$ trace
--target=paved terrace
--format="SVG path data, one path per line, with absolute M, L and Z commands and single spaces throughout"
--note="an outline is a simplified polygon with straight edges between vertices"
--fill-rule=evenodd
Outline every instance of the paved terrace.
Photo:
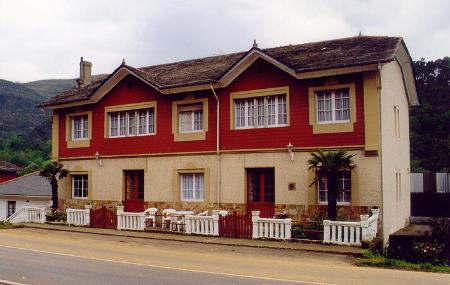
M 208 244 L 262 248 L 280 249 L 304 251 L 324 253 L 344 254 L 345 255 L 360 256 L 363 251 L 360 247 L 347 246 L 325 245 L 321 243 L 299 242 L 276 241 L 268 240 L 262 240 L 240 239 L 204 236 L 188 235 L 173 233 L 149 232 L 121 231 L 109 229 L 103 229 L 84 227 L 79 227 L 63 225 L 47 224 L 35 224 L 27 223 L 25 227 L 58 231 L 63 231 L 104 235 L 116 236 L 132 238 L 139 238 L 171 241 L 186 242 L 190 242 Z

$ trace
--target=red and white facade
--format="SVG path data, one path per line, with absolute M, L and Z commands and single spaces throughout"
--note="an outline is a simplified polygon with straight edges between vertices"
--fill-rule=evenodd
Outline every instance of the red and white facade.
M 221 78 L 222 82 L 160 90 L 123 64 L 87 100 L 53 105 L 53 157 L 63 163 L 70 174 L 60 185 L 60 207 L 82 207 L 88 203 L 94 206 L 124 204 L 127 211 L 141 211 L 148 207 L 202 210 L 211 209 L 236 209 L 245 212 L 258 209 L 267 217 L 286 212 L 296 220 L 317 215 L 326 210 L 326 184 L 311 185 L 315 175 L 308 170 L 309 153 L 319 148 L 327 150 L 343 149 L 355 154 L 356 170 L 342 174 L 341 180 L 343 192 L 339 202 L 340 214 L 355 217 L 373 207 L 386 209 L 383 227 L 393 230 L 406 223 L 409 200 L 409 159 L 408 106 L 416 101 L 415 88 L 412 92 L 403 79 L 413 76 L 405 73 L 407 63 L 394 61 L 382 63 L 293 74 L 278 63 L 257 54 L 249 60 L 244 59 L 232 68 L 233 77 Z M 402 209 L 392 221 L 385 217 L 394 208 Z M 391 154 L 399 155 L 395 162 L 386 161 Z M 395 171 L 391 173 L 392 163 Z

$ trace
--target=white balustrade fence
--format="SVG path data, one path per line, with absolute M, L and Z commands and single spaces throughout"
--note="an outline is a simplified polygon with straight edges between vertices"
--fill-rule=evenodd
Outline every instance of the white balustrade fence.
M 90 224 L 90 209 L 72 209 L 68 208 L 67 210 L 66 208 L 67 220 L 67 224 L 71 225 L 80 226 L 89 226 Z
M 145 213 L 143 212 L 139 213 L 133 212 L 124 212 L 124 206 L 117 206 L 117 229 L 120 230 L 144 231 L 145 225 Z
M 42 223 L 42 224 L 46 222 L 46 209 L 42 207 L 43 208 L 26 206 L 25 205 L 24 210 L 25 222 L 30 223 Z
M 185 232 L 188 234 L 195 234 L 202 235 L 219 236 L 219 215 L 205 216 L 201 216 L 187 215 L 184 217 L 185 221 Z
M 24 206 L 17 211 L 12 215 L 4 221 L 4 222 L 13 224 L 26 222 L 27 223 L 42 223 L 42 224 L 46 222 L 46 210 L 44 206 L 42 207 L 38 207 Z
M 275 239 L 287 240 L 291 238 L 292 219 L 282 219 L 264 218 L 260 218 L 260 211 L 252 211 L 252 239 L 264 238 Z
M 370 241 L 376 237 L 378 229 L 378 223 L 379 209 L 371 209 L 372 216 L 366 215 L 360 215 L 361 222 L 332 221 L 328 220 L 324 220 L 323 223 L 324 228 L 323 243 L 335 244 L 342 245 L 351 245 L 360 246 L 362 241 Z

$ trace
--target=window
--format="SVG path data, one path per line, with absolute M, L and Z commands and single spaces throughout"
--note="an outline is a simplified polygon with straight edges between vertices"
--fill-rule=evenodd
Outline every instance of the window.
M 9 217 L 16 212 L 16 201 L 8 201 L 7 204 L 8 208 L 7 206 L 7 218 Z
M 344 88 L 342 89 L 318 91 L 316 91 L 317 121 L 319 123 L 324 123 L 347 122 L 350 120 L 350 107 L 349 88 Z
M 395 127 L 394 125 L 395 131 L 395 133 L 396 137 L 400 137 L 400 124 L 399 119 L 400 121 L 399 114 L 399 108 L 398 106 L 394 106 L 394 121 Z
M 88 197 L 88 175 L 73 175 L 72 178 L 72 197 L 74 198 L 83 199 L 87 199 Z
M 133 110 L 127 111 L 113 112 L 109 112 L 109 137 L 123 137 L 144 135 L 155 134 L 154 108 L 150 108 L 148 109 Z
M 182 133 L 199 132 L 203 131 L 203 104 L 195 104 L 197 105 L 183 106 L 179 106 L 178 110 L 179 132 Z
M 339 195 L 337 198 L 337 203 L 342 205 L 343 204 L 351 204 L 351 171 L 343 171 L 339 173 L 338 181 Z M 319 179 L 318 186 L 318 199 L 320 204 L 327 204 L 328 202 L 327 194 L 328 190 L 327 179 L 323 177 Z
M 180 173 L 181 196 L 182 201 L 203 201 L 204 197 L 204 173 Z
M 71 117 L 72 119 L 72 140 L 87 140 L 88 138 L 88 115 L 83 115 L 79 116 L 75 116 Z
M 286 95 L 277 95 L 273 96 L 250 98 L 236 100 L 234 101 L 235 127 L 237 129 L 284 126 L 287 125 L 287 116 Z

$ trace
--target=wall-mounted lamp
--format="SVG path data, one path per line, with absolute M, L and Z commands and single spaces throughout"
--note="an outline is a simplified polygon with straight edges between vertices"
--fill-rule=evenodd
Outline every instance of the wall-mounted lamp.
M 95 160 L 96 160 L 98 165 L 101 166 L 102 166 L 102 160 L 100 159 L 100 155 L 98 151 L 94 154 L 95 156 Z
M 290 141 L 288 145 L 287 146 L 287 147 L 290 157 L 290 161 L 293 162 L 294 160 L 294 156 L 293 149 L 294 147 Z

